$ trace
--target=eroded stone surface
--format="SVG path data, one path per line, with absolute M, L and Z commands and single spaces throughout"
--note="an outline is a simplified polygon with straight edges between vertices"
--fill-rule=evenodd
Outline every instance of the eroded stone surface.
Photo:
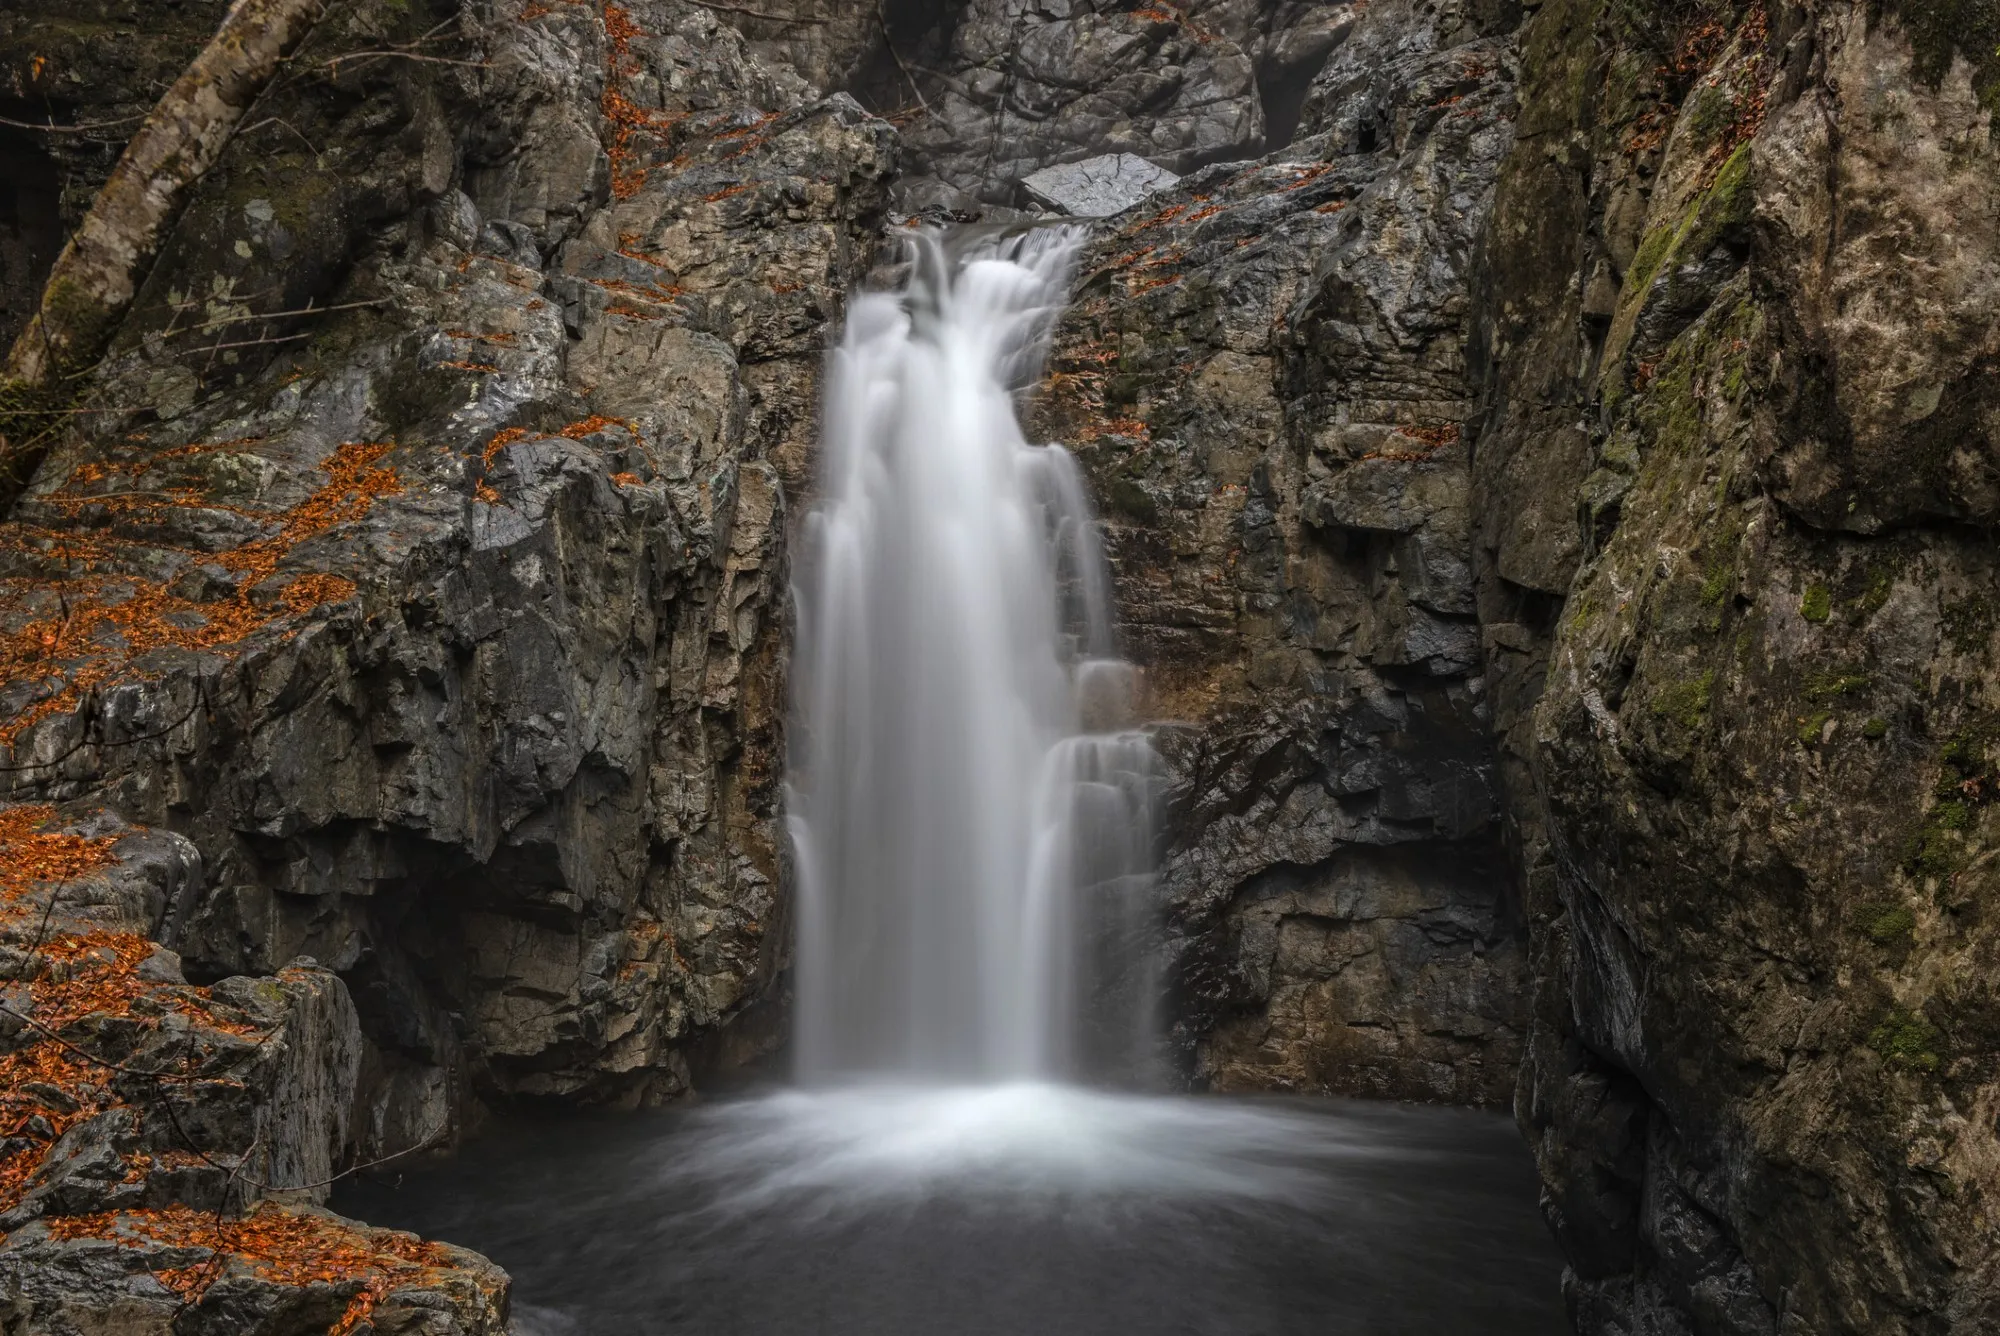
M 399 1148 L 480 1093 L 645 1101 L 684 1091 L 698 1041 L 756 1002 L 785 963 L 776 819 L 787 495 L 804 481 L 820 333 L 866 261 L 893 149 L 888 126 L 749 59 L 734 31 L 695 5 L 509 5 L 420 63 L 340 57 L 432 26 L 437 16 L 362 0 L 333 9 L 301 58 L 342 71 L 346 100 L 287 84 L 262 111 L 313 139 L 317 158 L 275 123 L 243 136 L 181 222 L 91 400 L 90 428 L 59 451 L 5 533 L 6 628 L 21 661 L 53 660 L 54 673 L 9 681 L 10 785 L 22 797 L 90 795 L 200 846 L 211 885 L 162 931 L 198 971 L 267 971 L 309 953 L 350 982 L 367 1037 L 363 1151 Z
M 1042 169 L 1023 178 L 1021 184 L 1031 200 L 1063 215 L 1082 218 L 1101 218 L 1118 214 L 1176 183 L 1180 178 L 1132 154 L 1112 154 Z
M 1078 303 L 1058 338 L 1045 434 L 1074 444 L 1104 506 L 1129 649 L 1148 673 L 1154 715 L 1185 723 L 1160 735 L 1176 780 L 1164 887 L 1176 939 L 1176 1035 L 1197 1075 L 1222 1088 L 1296 1088 L 1490 1104 L 1508 1100 L 1520 1038 L 1521 926 L 1501 852 L 1471 573 L 1465 422 L 1474 392 L 1464 361 L 1472 254 L 1512 128 L 1513 47 L 1459 7 L 1376 4 L 1319 75 L 1297 143 L 1254 164 L 1208 167 L 1095 243 Z
M 1993 112 L 1977 96 L 1984 46 L 1934 62 L 1884 6 L 1746 7 L 1710 30 L 1648 35 L 1596 3 L 1542 7 L 1525 29 L 1522 136 L 1501 177 L 1482 318 L 1489 398 L 1475 452 L 1481 602 L 1513 825 L 1528 881 L 1538 994 L 1518 1110 L 1539 1156 L 1579 1332 L 1974 1332 L 1999 1321 L 1990 1213 L 1996 1181 L 1990 904 L 1995 750 L 1991 544 L 1956 522 L 1987 513 L 1996 440 L 1991 312 L 1969 304 L 2000 275 Z
M 202 988 L 188 985 L 178 957 L 151 940 L 177 908 L 203 891 L 200 853 L 183 837 L 133 827 L 108 811 L 0 807 L 0 1099 L 8 1129 L 0 1142 L 0 1312 L 11 1332 L 63 1334 L 93 1331 L 253 1330 L 306 1336 L 378 1310 L 377 1329 L 497 1335 L 506 1317 L 507 1277 L 475 1254 L 359 1226 L 312 1207 L 353 1157 L 353 1110 L 364 1042 L 341 979 L 303 958 L 265 978 L 231 977 Z

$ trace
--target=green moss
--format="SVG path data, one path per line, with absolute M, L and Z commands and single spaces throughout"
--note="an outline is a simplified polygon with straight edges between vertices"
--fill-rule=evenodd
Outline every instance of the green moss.
M 1945 604 L 1941 609 L 1941 625 L 1947 639 L 1961 653 L 1978 653 L 1990 644 L 1996 620 L 1993 604 L 1982 598 L 1974 596 Z
M 1682 234 L 1681 224 L 1669 222 L 1656 227 L 1643 238 L 1629 269 L 1626 281 L 1626 292 L 1640 295 L 1650 287 L 1660 268 Z
M 1830 590 L 1824 585 L 1815 584 L 1808 587 L 1801 600 L 1799 610 L 1802 617 L 1809 622 L 1824 623 L 1830 619 L 1832 608 L 1832 598 Z
M 1709 669 L 1696 678 L 1674 682 L 1661 690 L 1652 703 L 1653 712 L 1688 732 L 1697 731 L 1706 719 L 1710 705 L 1716 673 Z
M 1574 633 L 1581 632 L 1593 619 L 1598 609 L 1595 600 L 1589 592 L 1585 592 L 1571 600 L 1564 614 L 1564 618 L 1569 632 Z
M 1864 904 L 1856 912 L 1856 925 L 1863 934 L 1878 945 L 1893 946 L 1908 942 L 1913 935 L 1916 921 L 1914 912 L 1904 904 Z
M 1904 869 L 1913 876 L 1948 880 L 1965 864 L 1966 848 L 1963 833 L 1971 823 L 1971 811 L 1964 802 L 1952 798 L 1935 804 L 1910 840 L 1905 852 Z
M 1835 701 L 1844 696 L 1859 694 L 1866 691 L 1873 681 L 1866 673 L 1843 673 L 1838 670 L 1825 670 L 1808 675 L 1804 696 L 1810 703 L 1823 704 Z
M 1885 564 L 1871 564 L 1867 571 L 1866 580 L 1862 593 L 1856 601 L 1856 606 L 1864 619 L 1879 611 L 1887 602 L 1894 588 L 1894 571 Z
M 1733 558 L 1720 561 L 1707 570 L 1701 592 L 1701 600 L 1706 606 L 1719 607 L 1725 603 L 1736 582 L 1736 567 Z
M 1936 1071 L 1941 1064 L 1942 1033 L 1918 1012 L 1898 1006 L 1891 1009 L 1869 1034 L 1867 1045 L 1893 1064 L 1927 1072 Z
M 1862 731 L 1863 737 L 1871 741 L 1883 739 L 1887 734 L 1889 727 L 1888 722 L 1880 717 L 1871 717 L 1864 725 Z
M 1832 710 L 1820 709 L 1800 719 L 1797 734 L 1798 741 L 1803 745 L 1812 746 L 1819 742 L 1825 726 L 1832 716 Z
M 1993 738 L 1993 728 L 1989 725 L 1963 728 L 1940 749 L 1940 771 L 1933 789 L 1933 804 L 1906 844 L 1903 867 L 1911 875 L 1949 881 L 1965 864 L 1971 851 L 1968 839 L 1976 825 L 1976 809 L 1995 796 L 1995 777 L 1986 755 Z
M 1989 740 L 1986 730 L 1975 728 L 1966 728 L 1958 731 L 1944 744 L 1939 753 L 1940 761 L 1947 766 L 1961 770 L 1978 767 L 1984 765 L 1986 744 Z

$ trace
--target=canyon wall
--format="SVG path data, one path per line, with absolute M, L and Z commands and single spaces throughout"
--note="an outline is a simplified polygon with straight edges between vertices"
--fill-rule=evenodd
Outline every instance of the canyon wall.
M 1473 259 L 1515 118 L 1516 61 L 1507 20 L 1471 5 L 1383 2 L 1353 13 L 1303 101 L 1296 141 L 1257 160 L 1209 166 L 1105 228 L 1084 261 L 1085 277 L 1057 343 L 1043 427 L 1076 449 L 1103 508 L 1129 651 L 1146 670 L 1173 784 L 1163 880 L 1172 937 L 1176 1045 L 1197 1079 L 1221 1089 L 1296 1089 L 1503 1106 L 1510 1099 L 1523 1032 L 1526 938 L 1504 853 L 1472 574 L 1467 421 L 1476 392 L 1466 363 Z
M 1517 1108 L 1543 1168 L 1549 1214 L 1570 1259 L 1569 1298 L 1581 1332 L 1974 1332 L 1998 1323 L 1991 1214 L 1996 1171 L 1993 976 L 1994 555 L 1990 536 L 2000 464 L 2000 157 L 2000 14 L 1991 5 L 1630 7 L 1588 1 L 1542 5 L 1524 28 L 1521 126 L 1501 180 L 1478 297 L 1481 400 L 1473 454 L 1480 599 L 1512 827 L 1534 929 L 1535 1004 Z
M 333 1162 L 399 1151 L 523 1098 L 652 1103 L 780 1042 L 788 926 L 780 819 L 787 528 L 809 497 L 816 366 L 842 301 L 906 224 L 1019 220 L 1024 171 L 1120 150 L 1186 176 L 1093 232 L 1030 423 L 1076 451 L 1103 513 L 1129 654 L 1142 664 L 1171 782 L 1162 877 L 1174 1060 L 1193 1083 L 1514 1106 L 1538 1159 L 1581 1333 L 1975 1333 L 1999 1324 L 1990 1199 L 1998 1172 L 1992 936 L 2000 414 L 2000 14 L 1991 2 L 1507 0 L 1203 0 L 1178 6 L 1022 0 L 846 5 L 336 0 L 191 204 L 58 450 L 0 532 L 0 735 L 9 797 L 172 833 L 181 869 L 132 921 L 178 954 L 168 989 L 291 970 L 352 1005 L 353 1053 Z M 71 130 L 0 129 L 0 162 L 21 183 L 0 226 L 1 334 L 141 114 L 220 9 L 32 2 L 0 14 L 0 115 Z M 102 1208 L 21 1182 L 22 1218 Z M 29 902 L 10 881 L 1 932 L 28 961 Z
M 775 831 L 783 694 L 786 487 L 806 476 L 821 330 L 870 257 L 894 147 L 889 126 L 749 57 L 735 31 L 694 5 L 503 5 L 494 10 L 356 0 L 331 7 L 201 186 L 77 411 L 78 424 L 0 532 L 7 789 L 22 800 L 90 799 L 196 842 L 207 880 L 160 928 L 193 977 L 267 971 L 307 954 L 347 981 L 368 1043 L 356 1153 L 396 1149 L 493 1098 L 552 1096 L 644 1103 L 687 1090 L 692 1065 L 729 1056 L 706 1043 L 765 997 L 784 964 L 783 856 Z M 5 59 L 17 90 L 62 89 L 73 16 L 54 6 L 10 18 Z M 93 165 L 57 157 L 60 179 Z

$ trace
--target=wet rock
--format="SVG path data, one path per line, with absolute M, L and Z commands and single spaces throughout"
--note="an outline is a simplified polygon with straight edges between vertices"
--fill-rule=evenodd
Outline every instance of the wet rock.
M 1990 91 L 1991 53 L 1874 7 L 1839 4 L 1745 12 L 1662 65 L 1673 36 L 1621 28 L 1595 5 L 1546 4 L 1528 21 L 1521 138 L 1501 174 L 1479 314 L 1486 399 L 1474 452 L 1477 579 L 1509 809 L 1527 888 L 1537 994 L 1518 1107 L 1541 1164 L 1551 1221 L 1570 1260 L 1567 1293 L 1579 1332 L 1966 1332 L 1991 1327 L 2000 1300 L 1986 1202 L 1995 1189 L 1990 932 L 1994 689 L 1991 547 L 1955 523 L 1983 511 L 1994 442 L 1991 321 L 1966 303 L 2000 268 Z
M 1210 166 L 1154 198 L 1092 247 L 1079 300 L 1059 333 L 1042 434 L 1071 443 L 1101 499 L 1129 652 L 1146 670 L 1151 716 L 1182 722 L 1159 738 L 1175 779 L 1163 893 L 1176 940 L 1176 1041 L 1195 1076 L 1221 1088 L 1294 1088 L 1492 1104 L 1508 1101 L 1521 1032 L 1524 959 L 1520 919 L 1502 850 L 1472 585 L 1468 461 L 1462 430 L 1474 393 L 1466 363 L 1472 254 L 1512 132 L 1514 49 L 1503 36 L 1482 36 L 1459 7 L 1376 4 L 1352 31 L 1353 67 L 1337 51 L 1315 85 L 1306 137 L 1256 163 Z M 1364 100 L 1386 137 L 1366 144 L 1348 128 Z
M 1052 6 L 1020 0 L 970 0 L 952 30 L 944 63 L 929 83 L 929 111 L 911 122 L 905 133 L 915 164 L 955 186 L 998 203 L 1010 203 L 1017 181 L 1043 167 L 1111 154 L 1135 155 L 1176 173 L 1213 161 L 1248 157 L 1262 147 L 1263 121 L 1251 61 L 1229 37 L 1187 14 L 1160 8 L 1135 10 L 1083 0 Z
M 893 159 L 893 132 L 842 95 L 821 98 L 788 70 L 764 68 L 711 10 L 661 0 L 617 9 L 510 4 L 424 47 L 434 62 L 353 61 L 345 101 L 284 87 L 196 197 L 104 370 L 89 431 L 66 444 L 1 539 L 8 642 L 55 671 L 9 673 L 4 708 L 16 795 L 97 800 L 193 842 L 206 888 L 177 895 L 156 930 L 197 976 L 273 972 L 307 954 L 347 981 L 364 1033 L 356 1139 L 366 1155 L 398 1151 L 487 1101 L 532 1094 L 634 1103 L 682 1093 L 707 1036 L 754 1006 L 784 966 L 776 803 L 782 711 L 784 526 L 807 464 L 821 333 L 869 259 Z M 320 26 L 311 60 L 421 37 L 437 20 L 398 5 L 351 0 Z M 36 638 L 69 607 L 74 635 L 50 655 Z M 92 563 L 87 592 L 66 583 L 77 559 Z
M 1179 177 L 1131 154 L 1110 154 L 1040 170 L 1022 178 L 1021 185 L 1030 200 L 1058 213 L 1074 217 L 1097 218 L 1118 214 L 1177 182 Z

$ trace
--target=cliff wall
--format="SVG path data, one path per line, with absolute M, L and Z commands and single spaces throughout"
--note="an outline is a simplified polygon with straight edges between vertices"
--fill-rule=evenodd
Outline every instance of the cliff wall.
M 1992 969 L 1993 551 L 2000 394 L 1992 300 L 2000 284 L 2000 171 L 1996 171 L 1996 11 L 1989 5 L 1631 7 L 1587 2 L 1544 4 L 1524 28 L 1521 130 L 1501 177 L 1480 291 L 1481 409 L 1473 451 L 1480 597 L 1513 836 L 1527 883 L 1536 995 L 1517 1108 L 1542 1163 L 1550 1217 L 1571 1259 L 1570 1302 L 1582 1332 L 1974 1332 L 1995 1325 Z
M 18 802 L 87 804 L 186 839 L 202 873 L 176 881 L 149 927 L 198 987 L 312 956 L 325 998 L 351 999 L 355 1059 L 336 1159 L 390 1153 L 519 1098 L 649 1103 L 778 1041 L 788 925 L 780 805 L 787 524 L 810 490 L 814 375 L 841 298 L 906 223 L 1017 219 L 1025 170 L 1125 150 L 1186 173 L 1180 184 L 1097 226 L 1031 422 L 1077 452 L 1103 511 L 1121 607 L 1172 778 L 1162 885 L 1175 1057 L 1199 1085 L 1514 1104 L 1538 1158 L 1582 1333 L 1972 1333 L 1996 1326 L 1993 878 L 2000 335 L 2000 15 L 1991 3 L 1541 0 L 893 3 L 763 0 L 754 16 L 703 5 L 336 0 L 194 201 L 59 449 L 0 533 L 0 777 Z M 212 28 L 215 9 L 36 4 L 0 14 L 1 115 L 73 126 L 0 135 L 21 186 L 0 226 L 0 334 L 159 84 Z

